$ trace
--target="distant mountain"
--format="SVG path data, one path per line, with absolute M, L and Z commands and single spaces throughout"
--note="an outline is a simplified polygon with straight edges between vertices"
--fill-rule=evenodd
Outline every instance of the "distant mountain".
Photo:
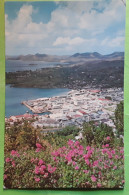
M 55 55 L 39 54 L 40 53 L 24 55 L 14 56 L 6 56 L 6 59 L 9 60 L 15 60 L 32 61 L 38 61 L 55 62 L 64 62 L 77 63 L 82 61 L 83 62 L 87 61 L 102 60 L 123 60 L 124 58 L 124 52 L 115 52 L 107 55 L 103 55 L 97 52 L 88 52 L 84 53 L 76 53 L 70 56 L 59 56 Z
M 39 61 L 54 62 L 55 61 L 56 62 L 57 61 L 61 61 L 59 60 L 64 58 L 60 56 L 53 55 L 41 54 L 37 53 L 35 54 L 22 55 L 16 56 L 6 56 L 6 60 L 15 60 L 30 61 Z
M 87 52 L 88 53 L 76 53 L 70 57 L 77 57 L 90 58 L 97 58 L 95 57 L 99 58 L 98 57 L 100 58 L 102 55 L 96 52 L 91 53 Z
M 114 53 L 106 55 L 104 56 L 110 58 L 120 57 L 124 57 L 124 52 L 114 52 Z
M 115 52 L 111 54 L 105 55 L 103 55 L 97 52 L 89 53 L 91 52 L 88 52 L 84 53 L 76 53 L 73 55 L 69 57 L 72 58 L 80 58 L 95 59 L 106 59 L 119 58 L 122 59 L 120 58 L 124 58 L 124 52 Z

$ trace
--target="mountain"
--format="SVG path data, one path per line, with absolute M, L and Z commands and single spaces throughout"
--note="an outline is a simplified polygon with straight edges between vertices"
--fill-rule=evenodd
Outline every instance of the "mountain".
M 123 57 L 124 59 L 124 52 L 114 52 L 114 53 L 106 55 L 104 56 L 108 58 L 112 58 Z
M 86 53 L 76 53 L 70 57 L 77 57 L 90 58 L 100 58 L 102 55 L 97 52 L 90 53 L 88 52 Z
M 103 55 L 97 52 L 89 53 L 91 52 L 88 52 L 84 53 L 76 53 L 73 55 L 69 57 L 72 58 L 80 58 L 95 59 L 105 59 L 120 58 L 120 59 L 124 58 L 124 52 L 115 52 L 107 55 Z
M 104 60 L 123 60 L 124 58 L 124 52 L 115 52 L 107 55 L 103 55 L 97 52 L 87 52 L 85 53 L 76 53 L 70 56 L 60 56 L 56 55 L 40 54 L 39 53 L 33 54 L 24 55 L 14 56 L 6 56 L 6 60 L 15 60 L 32 61 L 40 61 L 53 62 L 57 62 L 74 63 L 89 61 Z

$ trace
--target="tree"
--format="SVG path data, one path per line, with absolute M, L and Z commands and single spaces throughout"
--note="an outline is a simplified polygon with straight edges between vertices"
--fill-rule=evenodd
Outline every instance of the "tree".
M 124 135 L 124 105 L 123 101 L 121 102 L 117 105 L 117 107 L 115 111 L 115 118 L 114 123 L 116 127 L 117 132 L 117 136 Z
M 26 146 L 36 148 L 37 136 L 37 129 L 35 129 L 35 128 L 31 126 L 31 124 L 26 121 L 24 121 L 24 123 L 22 127 L 21 126 L 21 130 L 17 138 L 18 141 L 20 141 L 21 146 Z
M 95 127 L 93 122 L 91 121 L 92 122 L 84 123 L 83 126 L 83 136 L 86 141 L 87 146 L 88 145 L 91 145 L 94 139 L 94 133 Z
M 36 139 L 39 137 L 41 137 L 40 133 L 40 129 L 32 127 L 30 123 L 27 121 L 23 121 L 23 124 L 15 124 L 14 122 L 14 125 L 10 127 L 6 127 L 5 136 L 5 151 L 10 152 L 8 151 L 15 150 L 20 149 L 20 150 L 24 148 L 36 148 L 36 144 L 38 140 Z
M 114 142 L 114 135 L 112 127 L 111 127 L 106 124 L 102 123 L 97 127 L 96 128 L 96 129 L 94 133 L 94 141 L 96 145 L 101 144 L 99 145 L 106 144 L 107 143 L 106 138 L 109 137 L 110 137 L 110 143 L 113 142 Z
M 97 146 L 104 144 L 108 143 L 107 142 L 106 138 L 109 136 L 110 138 L 110 143 L 112 143 L 113 145 L 114 139 L 114 135 L 112 127 L 111 127 L 107 125 L 102 123 L 98 126 L 95 126 L 94 122 L 92 121 L 88 122 L 90 123 L 84 123 L 83 128 L 83 136 L 86 141 L 87 144 L 90 145 L 95 144 Z

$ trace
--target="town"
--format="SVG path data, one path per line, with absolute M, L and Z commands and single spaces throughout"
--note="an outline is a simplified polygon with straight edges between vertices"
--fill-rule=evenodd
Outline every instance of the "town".
M 22 102 L 22 104 L 23 104 L 29 108 L 34 114 L 29 114 L 27 113 L 23 115 L 15 116 L 11 116 L 5 120 L 11 124 L 12 124 L 23 119 L 25 119 L 29 120 L 33 118 L 36 119 L 32 122 L 32 126 L 36 128 L 39 127 L 45 130 L 50 129 L 59 130 L 67 126 L 76 126 L 82 129 L 83 125 L 84 122 L 95 121 L 95 122 L 104 123 L 111 127 L 115 130 L 115 126 L 113 121 L 114 117 L 114 113 L 117 105 L 118 104 L 122 101 L 123 101 L 123 89 L 121 88 L 94 89 L 89 89 L 85 88 L 86 89 L 77 90 L 73 90 L 69 91 L 66 95 L 64 95 L 48 98 L 41 98 L 34 100 L 30 100 Z

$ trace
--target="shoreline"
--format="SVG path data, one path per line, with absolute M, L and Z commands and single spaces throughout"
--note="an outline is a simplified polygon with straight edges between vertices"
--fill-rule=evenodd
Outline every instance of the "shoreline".
M 24 101 L 36 99 L 44 97 L 51 97 L 61 95 L 63 95 L 70 91 L 69 89 L 60 88 L 54 89 L 50 89 L 32 88 L 19 88 L 11 87 L 10 85 L 6 85 L 5 110 L 5 116 L 8 117 L 15 115 L 20 115 L 24 114 L 29 111 L 30 114 L 34 114 L 33 113 L 29 108 L 27 109 L 28 108 L 24 105 L 20 103 Z
M 96 121 L 103 122 L 114 128 L 114 123 L 113 121 L 115 110 L 118 104 L 122 101 L 123 101 L 123 89 L 121 88 L 99 89 L 93 89 L 89 88 L 91 89 L 71 90 L 64 94 L 53 96 L 37 98 L 32 100 L 22 101 L 21 103 L 33 112 L 33 114 L 38 114 L 35 122 L 33 122 L 32 126 L 36 128 L 38 126 L 42 128 L 46 127 L 49 128 L 53 127 L 55 129 L 73 125 L 73 126 L 77 126 L 82 129 L 83 123 L 85 121 L 87 122 L 92 121 Z M 16 120 L 25 117 L 14 115 L 14 120 Z M 43 114 L 43 113 L 47 113 L 48 114 Z

